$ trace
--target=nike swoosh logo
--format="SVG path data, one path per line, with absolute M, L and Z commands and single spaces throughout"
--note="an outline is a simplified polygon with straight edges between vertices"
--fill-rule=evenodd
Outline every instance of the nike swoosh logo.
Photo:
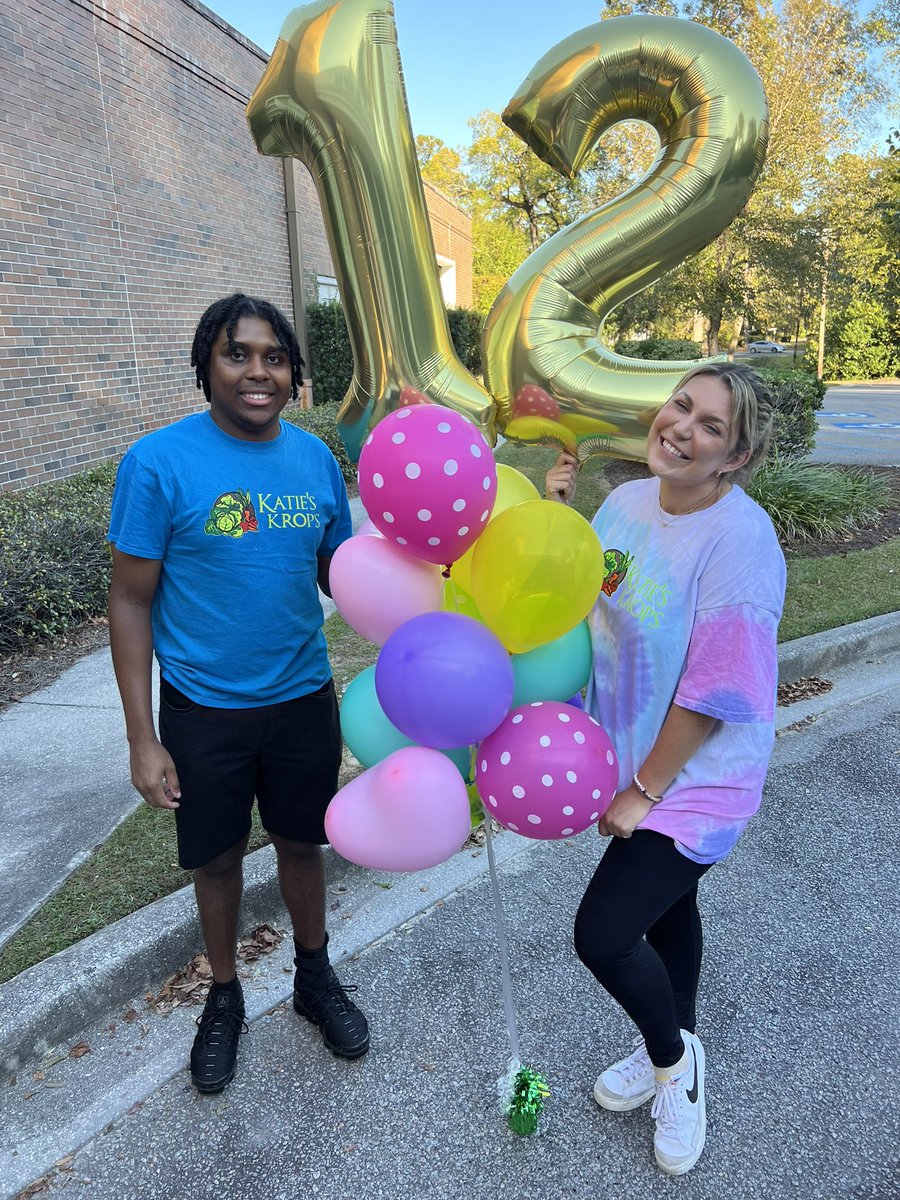
M 691 1088 L 687 1089 L 687 1099 L 692 1106 L 697 1103 L 699 1090 L 699 1083 L 696 1057 L 696 1053 L 692 1045 L 691 1049 L 693 1064 L 693 1080 Z

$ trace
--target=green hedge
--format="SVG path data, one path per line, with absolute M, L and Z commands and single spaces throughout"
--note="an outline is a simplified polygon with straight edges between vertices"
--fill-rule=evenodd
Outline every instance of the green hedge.
M 355 490 L 356 484 L 356 467 L 349 457 L 338 430 L 336 419 L 339 406 L 337 402 L 318 403 L 311 410 L 287 409 L 282 414 L 284 419 L 308 431 L 321 439 L 333 453 L 340 467 L 346 483 Z
M 615 344 L 616 353 L 635 358 L 649 360 L 695 360 L 703 357 L 700 343 L 692 340 L 656 337 L 638 340 L 622 340 Z
M 41 485 L 22 492 L 0 494 L 0 649 L 17 649 L 67 632 L 82 621 L 105 610 L 112 562 L 105 537 L 117 464 L 112 460 L 62 481 Z
M 337 301 L 309 304 L 306 311 L 307 338 L 310 360 L 309 367 L 315 405 L 342 401 L 351 380 L 353 368 L 353 358 L 341 304 Z
M 306 312 L 307 332 L 314 405 L 342 401 L 351 380 L 353 368 L 353 357 L 342 307 L 338 301 L 308 304 Z M 449 330 L 457 355 L 469 371 L 476 375 L 481 375 L 481 337 L 484 320 L 483 314 L 461 307 L 447 309 Z
M 816 426 L 815 412 L 821 408 L 826 386 L 811 369 L 799 363 L 791 366 L 767 360 L 752 364 L 755 370 L 764 377 L 772 393 L 775 407 L 771 457 L 790 458 L 803 458 L 812 450 L 815 442 Z

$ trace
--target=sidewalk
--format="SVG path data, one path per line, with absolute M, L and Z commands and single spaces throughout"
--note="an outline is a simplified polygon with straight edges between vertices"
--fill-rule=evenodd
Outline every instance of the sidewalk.
M 570 921 L 600 848 L 590 832 L 568 842 L 541 844 L 505 832 L 496 839 L 525 1060 L 549 1073 L 555 1091 L 544 1136 L 522 1143 L 506 1133 L 492 1087 L 508 1056 L 493 916 L 482 851 L 465 851 L 433 871 L 396 877 L 371 874 L 328 854 L 331 941 L 346 981 L 358 982 L 375 1030 L 372 1053 L 357 1064 L 341 1063 L 325 1052 L 315 1031 L 289 1012 L 290 954 L 284 946 L 249 969 L 245 984 L 251 1028 L 236 1083 L 222 1097 L 195 1098 L 185 1071 L 195 1009 L 159 1017 L 144 999 L 200 948 L 189 888 L 147 907 L 0 987 L 0 1063 L 15 1082 L 0 1089 L 0 1121 L 8 1134 L 0 1155 L 0 1196 L 9 1197 L 81 1145 L 75 1177 L 62 1170 L 52 1188 L 90 1179 L 75 1195 L 145 1200 L 182 1194 L 218 1196 L 239 1188 L 246 1200 L 293 1196 L 417 1198 L 435 1190 L 481 1196 L 652 1196 L 663 1187 L 636 1119 L 599 1117 L 588 1098 L 592 1074 L 628 1043 L 623 1021 L 583 975 L 570 949 Z M 850 1195 L 888 1200 L 888 1152 L 899 1112 L 892 1030 L 898 1018 L 889 922 L 896 920 L 896 757 L 900 678 L 900 613 L 781 647 L 782 680 L 822 674 L 835 683 L 831 693 L 784 708 L 763 818 L 753 823 L 738 854 L 710 875 L 706 1021 L 710 1039 L 717 1156 L 692 1175 L 692 1195 Z M 91 848 L 82 835 L 86 804 L 75 775 L 86 744 L 114 743 L 113 708 L 98 703 L 109 661 L 99 653 L 53 684 L 53 722 L 45 696 L 35 697 L 36 725 L 22 738 L 22 716 L 0 723 L 4 778 L 12 767 L 20 784 L 15 810 L 42 813 L 46 781 L 69 780 L 69 859 Z M 243 930 L 265 921 L 285 929 L 269 848 L 250 856 Z M 83 728 L 78 742 L 51 734 L 57 719 Z M 767 1146 L 772 1154 L 765 1181 L 752 1173 Z M 81 1058 L 67 1056 L 76 1042 L 91 1048 Z M 120 742 L 107 746 L 122 771 Z M 308 1130 L 313 1110 L 323 1143 Z

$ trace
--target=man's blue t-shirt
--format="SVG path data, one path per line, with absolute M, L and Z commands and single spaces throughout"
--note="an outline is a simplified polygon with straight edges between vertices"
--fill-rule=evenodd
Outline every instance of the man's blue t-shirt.
M 122 553 L 163 562 L 152 614 L 154 648 L 164 678 L 199 704 L 225 708 L 262 706 L 296 698 L 322 687 L 330 675 L 317 582 L 318 557 L 330 557 L 352 531 L 345 485 L 337 461 L 321 440 L 283 421 L 277 438 L 264 442 L 236 439 L 220 429 L 207 412 L 188 417 L 139 440 L 124 457 L 117 476 L 108 538 Z

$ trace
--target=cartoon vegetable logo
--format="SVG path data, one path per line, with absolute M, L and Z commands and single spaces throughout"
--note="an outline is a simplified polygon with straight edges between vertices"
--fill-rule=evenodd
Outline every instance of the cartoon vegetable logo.
M 222 535 L 238 538 L 247 532 L 258 532 L 258 520 L 248 492 L 240 490 L 236 490 L 219 495 L 212 507 L 203 531 L 209 535 Z
M 604 552 L 604 561 L 605 573 L 604 580 L 601 586 L 601 591 L 608 596 L 612 596 L 627 574 L 628 570 L 634 559 L 634 556 L 616 549 L 609 549 Z

